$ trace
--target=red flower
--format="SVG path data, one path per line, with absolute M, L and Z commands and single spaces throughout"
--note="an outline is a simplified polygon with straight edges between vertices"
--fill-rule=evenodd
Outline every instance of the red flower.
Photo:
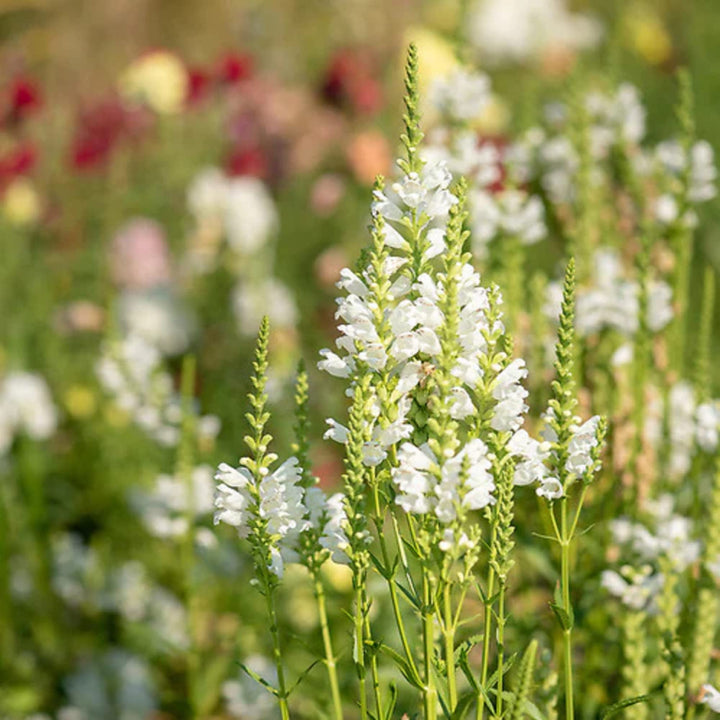
M 497 167 L 498 173 L 498 177 L 496 181 L 487 187 L 488 191 L 493 194 L 502 192 L 506 189 L 507 173 L 507 168 L 503 160 L 505 151 L 509 143 L 507 138 L 503 136 L 481 136 L 478 138 L 480 146 L 487 145 L 491 145 L 497 150 L 499 158 Z
M 26 142 L 17 146 L 0 158 L 0 188 L 4 188 L 16 177 L 29 174 L 36 165 L 37 157 L 37 150 L 33 144 Z
M 208 95 L 210 90 L 211 77 L 208 72 L 200 68 L 188 68 L 188 87 L 186 103 L 188 107 L 198 106 Z
M 233 85 L 239 83 L 250 78 L 253 73 L 253 58 L 248 54 L 228 53 L 218 62 L 217 79 L 222 83 Z
M 354 50 L 346 49 L 336 53 L 331 60 L 323 80 L 321 91 L 324 98 L 330 103 L 340 106 L 347 105 L 354 111 L 364 114 L 371 114 L 377 111 L 382 103 L 382 96 L 380 84 L 373 75 L 371 67 L 364 55 Z
M 82 110 L 79 115 L 77 127 L 71 148 L 70 162 L 78 170 L 90 170 L 105 164 L 118 144 L 124 140 L 131 140 L 141 135 L 148 125 L 148 112 L 141 108 L 128 109 L 116 98 L 109 98 Z
M 260 147 L 244 148 L 236 147 L 228 155 L 225 162 L 225 170 L 228 176 L 244 176 L 249 175 L 264 179 L 267 179 L 269 174 L 269 164 L 266 155 Z
M 37 84 L 30 78 L 23 76 L 18 76 L 11 82 L 8 92 L 7 101 L 6 122 L 13 124 L 21 122 L 38 110 L 42 104 L 41 94 Z

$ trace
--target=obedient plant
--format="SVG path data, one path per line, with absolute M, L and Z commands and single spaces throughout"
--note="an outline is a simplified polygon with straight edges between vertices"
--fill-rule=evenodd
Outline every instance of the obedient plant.
M 316 486 L 309 467 L 306 404 L 308 391 L 305 373 L 298 375 L 295 455 L 278 465 L 266 429 L 267 319 L 261 325 L 254 370 L 247 455 L 236 469 L 221 464 L 217 475 L 216 520 L 235 526 L 252 551 L 257 585 L 266 598 L 278 684 L 270 687 L 284 718 L 289 716 L 291 687 L 283 662 L 275 599 L 285 563 L 300 563 L 310 571 L 321 618 L 332 713 L 340 719 L 344 712 L 336 671 L 336 657 L 328 631 L 320 566 L 327 560 L 349 564 L 352 575 L 352 662 L 358 679 L 353 699 L 361 718 L 391 718 L 400 703 L 425 717 L 524 717 L 529 711 L 537 643 L 528 639 L 518 647 L 507 647 L 508 591 L 513 579 L 516 503 L 533 499 L 517 487 L 535 486 L 559 552 L 559 582 L 552 608 L 559 621 L 562 651 L 556 661 L 564 676 L 565 717 L 574 718 L 571 556 L 580 528 L 581 509 L 600 464 L 607 423 L 597 416 L 583 422 L 576 414 L 575 272 L 572 258 L 568 262 L 560 315 L 555 370 L 542 436 L 536 439 L 523 428 L 528 414 L 525 361 L 517 355 L 503 319 L 503 297 L 498 285 L 485 286 L 470 261 L 466 180 L 454 180 L 444 161 L 423 153 L 417 94 L 417 53 L 411 46 L 407 67 L 403 147 L 397 180 L 378 179 L 373 192 L 371 242 L 358 268 L 341 271 L 336 350 L 321 350 L 320 369 L 345 382 L 350 405 L 346 422 L 330 419 L 325 437 L 345 445 L 344 493 L 327 498 Z M 389 600 L 397 637 L 377 637 L 371 606 L 384 596 Z M 388 661 L 408 687 L 401 692 L 385 680 Z M 373 574 L 385 580 L 386 592 L 378 594 Z M 519 651 L 523 653 L 517 673 L 509 673 Z M 475 615 L 469 609 L 479 601 L 483 610 Z

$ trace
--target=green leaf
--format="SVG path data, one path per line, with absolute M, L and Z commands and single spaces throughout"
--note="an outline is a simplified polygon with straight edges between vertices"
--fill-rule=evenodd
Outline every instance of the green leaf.
M 390 681 L 389 688 L 390 696 L 388 702 L 387 710 L 386 711 L 384 720 L 393 720 L 393 715 L 396 705 L 398 697 L 398 691 L 396 683 Z
M 550 603 L 551 608 L 555 614 L 563 630 L 566 631 L 571 630 L 574 624 L 574 618 L 561 606 L 555 603 Z
M 417 595 L 410 590 L 405 588 L 401 583 L 397 582 L 395 583 L 398 588 L 409 601 L 413 606 L 416 610 L 420 611 L 422 603 L 420 599 Z
M 616 715 L 626 708 L 637 704 L 649 702 L 652 698 L 654 694 L 647 694 L 619 701 L 601 711 L 600 716 L 600 720 L 606 720 Z
M 312 669 L 322 661 L 321 659 L 317 659 L 306 668 L 298 677 L 292 685 L 286 692 L 286 696 L 289 697 L 292 692 L 296 689 L 312 670 Z
M 410 663 L 396 651 L 383 643 L 379 643 L 379 651 L 384 654 L 392 660 L 409 683 L 418 689 L 423 690 L 425 686 L 422 680 L 418 675 L 416 671 Z
M 476 697 L 476 693 L 468 692 L 460 698 L 456 707 L 451 716 L 451 720 L 463 720 L 474 703 Z
M 280 697 L 279 690 L 275 688 L 254 671 L 248 667 L 244 664 L 239 662 L 238 664 L 245 673 L 250 677 L 261 685 L 276 697 Z

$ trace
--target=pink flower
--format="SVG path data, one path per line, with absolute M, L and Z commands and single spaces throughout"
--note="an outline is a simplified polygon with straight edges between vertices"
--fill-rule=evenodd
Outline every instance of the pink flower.
M 112 273 L 115 282 L 122 287 L 132 289 L 145 289 L 168 283 L 171 278 L 170 258 L 163 228 L 155 221 L 143 218 L 136 218 L 125 224 L 113 238 L 110 257 Z

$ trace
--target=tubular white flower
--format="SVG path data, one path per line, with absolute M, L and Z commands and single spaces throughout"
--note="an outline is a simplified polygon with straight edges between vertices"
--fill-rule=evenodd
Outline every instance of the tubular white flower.
M 720 692 L 716 688 L 709 684 L 706 684 L 702 686 L 699 700 L 715 713 L 720 713 Z

